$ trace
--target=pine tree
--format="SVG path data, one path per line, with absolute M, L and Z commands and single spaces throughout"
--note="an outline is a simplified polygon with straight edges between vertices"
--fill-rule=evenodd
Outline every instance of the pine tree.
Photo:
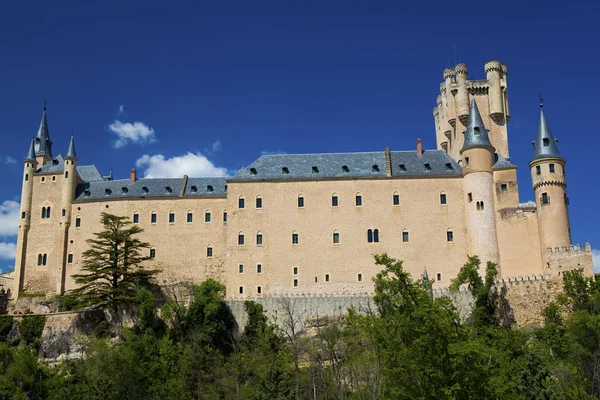
M 81 305 L 96 307 L 109 307 L 115 310 L 121 306 L 135 303 L 138 288 L 150 284 L 158 270 L 143 269 L 142 263 L 150 258 L 142 255 L 142 250 L 150 248 L 149 244 L 133 237 L 144 230 L 132 224 L 127 217 L 102 213 L 101 218 L 104 228 L 101 232 L 94 234 L 97 238 L 86 240 L 91 247 L 83 253 L 83 262 L 82 269 L 84 273 L 71 275 L 79 286 L 69 294 L 76 298 Z

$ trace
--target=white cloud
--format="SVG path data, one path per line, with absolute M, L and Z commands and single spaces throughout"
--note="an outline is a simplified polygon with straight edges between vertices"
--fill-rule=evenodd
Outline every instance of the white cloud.
M 13 260 L 15 259 L 16 249 L 16 243 L 12 243 L 0 242 L 0 259 L 4 259 Z
M 167 158 L 162 154 L 152 155 L 144 155 L 136 161 L 137 168 L 145 168 L 144 175 L 145 178 L 164 178 L 181 177 L 185 175 L 192 177 L 222 177 L 227 176 L 227 169 L 216 166 L 204 156 L 199 153 L 194 154 L 190 152 L 184 155 Z
M 116 119 L 109 127 L 110 131 L 116 134 L 118 138 L 114 145 L 115 148 L 119 148 L 123 147 L 129 143 L 138 143 L 151 142 L 155 141 L 155 130 L 142 122 L 124 123 Z
M 5 236 L 12 236 L 17 234 L 18 230 L 19 210 L 20 206 L 18 202 L 10 200 L 7 200 L 0 204 L 0 237 Z
M 213 153 L 214 153 L 221 150 L 222 146 L 220 140 L 216 140 L 212 145 L 212 149 L 211 149 Z
M 595 272 L 600 272 L 600 250 L 594 249 L 592 249 L 592 257 L 594 269 Z
M 124 113 L 124 105 L 119 105 L 119 109 L 118 114 L 120 115 Z
M 16 164 L 16 159 L 12 157 L 8 156 L 4 156 L 0 155 L 0 163 L 7 164 Z

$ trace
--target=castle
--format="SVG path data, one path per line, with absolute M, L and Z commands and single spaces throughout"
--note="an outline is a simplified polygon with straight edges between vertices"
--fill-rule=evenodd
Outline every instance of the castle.
M 229 178 L 206 178 L 140 179 L 132 168 L 129 179 L 117 180 L 102 176 L 94 166 L 79 165 L 73 135 L 65 155 L 53 156 L 45 107 L 37 136 L 31 143 L 24 165 L 13 293 L 63 293 L 75 287 L 71 275 L 80 272 L 81 255 L 87 248 L 86 240 L 101 230 L 100 212 L 127 216 L 145 230 L 139 238 L 153 245 L 149 252 L 151 268 L 160 268 L 159 283 L 198 282 L 210 277 L 224 281 L 228 298 L 251 298 L 273 296 L 342 296 L 373 293 L 372 277 L 378 272 L 371 255 L 385 252 L 404 261 L 404 267 L 417 278 L 426 270 L 435 287 L 446 286 L 471 254 L 498 264 L 501 278 L 524 276 L 559 276 L 566 269 L 583 268 L 588 276 L 593 273 L 591 250 L 571 245 L 565 165 L 542 109 L 530 167 L 535 204 L 519 204 L 516 166 L 510 162 L 507 127 L 509 116 L 506 65 L 496 61 L 485 63 L 486 80 L 468 80 L 465 63 L 445 70 L 434 110 L 437 150 L 424 150 L 419 139 L 414 150 L 353 153 L 264 155 Z

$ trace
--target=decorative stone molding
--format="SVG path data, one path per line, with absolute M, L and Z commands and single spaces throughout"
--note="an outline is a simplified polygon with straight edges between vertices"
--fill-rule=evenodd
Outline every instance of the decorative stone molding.
M 454 78 L 452 77 L 456 76 L 456 72 L 454 68 L 446 68 L 445 70 L 444 68 L 443 74 L 444 80 L 448 79 L 449 78 Z
M 466 64 L 462 63 L 458 64 L 457 64 L 454 69 L 457 75 L 458 74 L 465 74 L 465 76 L 468 72 L 468 69 Z
M 495 60 L 491 60 L 491 61 L 486 62 L 484 66 L 484 69 L 486 73 L 493 71 L 497 71 L 501 72 L 502 70 L 502 65 L 499 61 Z
M 566 183 L 562 181 L 541 181 L 543 182 L 539 182 L 533 185 L 533 190 L 535 190 L 540 187 L 543 186 L 558 186 L 563 188 L 564 189 L 567 187 Z

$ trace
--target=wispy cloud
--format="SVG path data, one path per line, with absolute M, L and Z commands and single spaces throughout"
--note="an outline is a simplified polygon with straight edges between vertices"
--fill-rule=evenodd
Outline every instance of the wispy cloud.
M 0 155 L 0 164 L 4 164 L 8 165 L 9 164 L 16 164 L 16 159 L 10 156 L 6 156 Z
M 216 166 L 203 155 L 200 153 L 195 153 L 188 152 L 187 154 L 168 158 L 161 154 L 151 155 L 144 155 L 136 161 L 137 168 L 145 168 L 144 173 L 144 178 L 162 178 L 181 177 L 185 175 L 192 177 L 223 177 L 228 175 L 226 168 Z
M 119 108 L 118 115 L 120 115 L 124 114 L 124 105 L 119 105 Z
M 16 243 L 8 242 L 0 242 L 0 259 L 14 260 L 15 259 L 16 249 Z
M 0 204 L 0 237 L 13 236 L 17 234 L 18 230 L 19 210 L 20 206 L 18 202 L 11 200 L 7 200 Z
M 288 154 L 287 152 L 282 150 L 272 151 L 264 151 L 264 149 L 261 153 L 261 155 L 273 155 L 284 154 Z
M 155 130 L 144 123 L 138 121 L 131 123 L 124 123 L 116 119 L 112 124 L 109 125 L 109 130 L 118 136 L 114 146 L 116 148 L 121 148 L 130 143 L 137 144 L 149 143 L 155 141 Z
M 600 250 L 596 249 L 593 249 L 592 252 L 592 257 L 594 269 L 595 272 L 600 272 Z

